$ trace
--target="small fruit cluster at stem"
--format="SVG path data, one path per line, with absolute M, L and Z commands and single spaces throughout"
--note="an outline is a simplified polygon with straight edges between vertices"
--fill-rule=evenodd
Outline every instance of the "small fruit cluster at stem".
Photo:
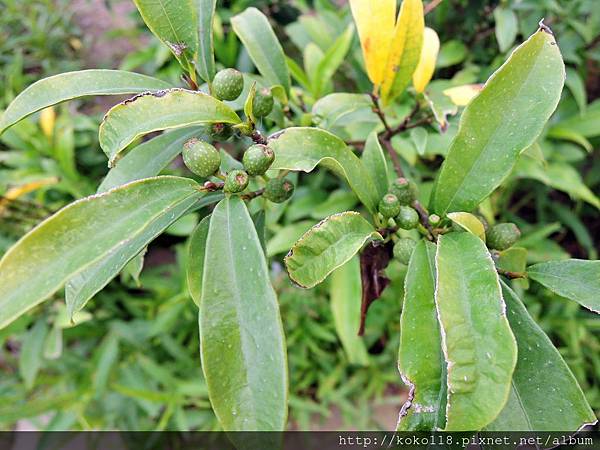
M 183 150 L 182 154 L 184 163 L 191 172 L 201 177 L 208 177 L 213 175 L 219 170 L 221 162 L 221 156 L 218 150 L 212 145 L 196 138 L 192 138 L 183 145 Z
M 255 94 L 252 105 L 252 111 L 253 115 L 257 118 L 261 118 L 265 117 L 269 115 L 273 109 L 274 105 L 274 100 L 270 88 L 260 88 Z
M 411 256 L 416 246 L 416 242 L 410 238 L 400 238 L 394 245 L 393 250 L 393 257 L 401 263 L 408 265 Z
M 489 228 L 486 232 L 486 241 L 489 248 L 501 251 L 505 250 L 514 245 L 521 235 L 519 228 L 513 223 L 499 223 Z
M 268 181 L 264 191 L 263 196 L 268 200 L 274 203 L 282 203 L 290 198 L 293 194 L 294 190 L 294 186 L 292 182 L 287 179 L 283 178 L 273 178 Z
M 380 201 L 378 207 L 379 213 L 386 219 L 394 219 L 397 226 L 403 229 L 408 230 L 412 229 L 418 226 L 419 222 L 419 216 L 416 210 L 410 206 L 416 199 L 417 195 L 416 185 L 402 177 L 395 180 L 390 187 L 389 191 Z

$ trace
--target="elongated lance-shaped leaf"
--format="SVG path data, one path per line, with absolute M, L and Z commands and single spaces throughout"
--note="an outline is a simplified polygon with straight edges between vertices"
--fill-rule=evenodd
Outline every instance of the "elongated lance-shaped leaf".
M 110 170 L 96 192 L 101 193 L 118 186 L 137 180 L 156 176 L 171 163 L 176 156 L 182 151 L 183 145 L 187 140 L 193 137 L 206 137 L 205 130 L 200 127 L 191 127 L 170 131 L 147 141 L 133 148 Z
M 403 0 L 400 9 L 393 37 L 391 42 L 381 90 L 381 98 L 384 105 L 389 103 L 406 89 L 419 62 L 423 41 L 424 19 L 422 0 Z
M 435 300 L 442 333 L 442 343 L 447 366 L 447 382 L 446 431 L 479 430 L 493 421 L 504 407 L 509 396 L 512 374 L 517 360 L 517 347 L 507 319 L 498 277 L 493 261 L 482 240 L 470 233 L 450 233 L 440 237 L 436 257 L 437 278 Z
M 289 94 L 290 84 L 290 78 L 284 52 L 266 16 L 256 8 L 250 7 L 243 12 L 231 18 L 231 23 L 236 34 L 242 42 L 257 69 L 270 85 L 282 85 L 288 95 Z
M 562 261 L 554 261 L 536 264 L 527 268 L 527 273 L 529 277 L 561 296 L 568 298 L 577 302 L 586 308 L 600 314 L 600 261 L 596 260 L 592 261 L 586 260 L 570 259 Z
M 353 17 L 356 24 L 360 40 L 368 76 L 375 86 L 379 86 L 382 82 L 388 58 L 390 43 L 393 39 L 395 22 L 396 0 L 382 0 L 375 2 L 371 0 L 350 0 L 350 4 Z
M 198 48 L 198 15 L 196 7 L 196 0 L 133 0 L 137 7 L 144 21 L 153 34 L 169 47 L 184 69 L 191 72 L 195 70 L 193 64 Z
M 266 260 L 251 218 L 243 201 L 238 197 L 228 197 L 218 204 L 212 213 L 206 245 L 206 259 L 204 265 L 199 319 L 202 365 L 213 410 L 225 431 L 280 431 L 284 429 L 287 415 L 287 364 L 284 337 L 275 291 L 271 285 Z
M 329 169 L 347 181 L 357 196 L 370 212 L 376 212 L 379 199 L 378 192 L 368 172 L 361 161 L 340 138 L 322 129 L 298 127 L 299 128 L 289 128 L 273 135 L 269 139 L 269 146 L 274 150 L 276 158 L 271 168 L 295 170 L 310 172 L 319 164 Z
M 185 198 L 178 202 L 167 206 L 150 221 L 146 225 L 143 229 L 125 239 L 105 257 L 83 270 L 68 281 L 65 291 L 65 300 L 69 317 L 83 308 L 92 297 L 106 286 L 125 267 L 127 263 L 135 257 L 151 242 L 174 222 L 185 214 L 198 201 L 199 196 L 194 195 Z
M 353 257 L 345 264 L 331 273 L 329 291 L 331 306 L 335 327 L 350 364 L 365 366 L 369 364 L 369 357 L 364 342 L 357 332 L 360 326 L 360 321 L 362 289 L 360 266 L 358 257 Z
M 181 203 L 165 209 L 164 213 L 149 225 L 144 232 L 132 239 L 124 240 L 121 246 L 113 252 L 84 270 L 67 282 L 65 292 L 65 298 L 69 315 L 71 316 L 84 307 L 89 300 L 123 270 L 128 263 L 139 254 L 143 254 L 143 246 L 149 243 L 159 234 L 196 204 L 198 199 L 192 198 Z M 181 151 L 183 143 L 192 136 L 197 136 L 201 132 L 199 128 L 189 128 L 166 133 L 136 147 L 123 158 L 115 168 L 111 169 L 98 189 L 98 193 L 103 193 L 115 187 L 140 179 L 156 176 Z
M 294 245 L 284 259 L 287 271 L 291 280 L 298 285 L 305 288 L 310 288 L 322 282 L 330 273 L 350 260 L 362 247 L 365 243 L 372 239 L 377 240 L 383 240 L 372 225 L 357 212 L 350 211 L 331 215 L 307 231 Z
M 412 76 L 413 84 L 416 92 L 420 93 L 424 92 L 435 71 L 435 66 L 440 46 L 439 38 L 435 30 L 425 26 L 423 34 L 423 44 L 418 64 Z
M 541 29 L 514 51 L 508 59 L 489 79 L 480 93 L 468 104 L 461 117 L 458 132 L 451 145 L 438 177 L 431 201 L 433 211 L 441 215 L 454 211 L 471 211 L 500 185 L 513 168 L 521 152 L 533 144 L 542 131 L 545 124 L 557 106 L 565 79 L 564 63 L 553 35 Z
M 387 162 L 382 148 L 378 139 L 377 132 L 373 131 L 366 140 L 362 155 L 362 162 L 370 175 L 377 190 L 377 192 L 380 198 L 384 196 L 388 191 L 389 185 Z
M 509 322 L 517 340 L 518 348 L 518 360 L 513 377 L 510 396 L 506 405 L 498 417 L 486 427 L 486 431 L 577 431 L 587 424 L 595 424 L 597 420 L 574 376 L 556 348 L 542 330 L 531 317 L 519 298 L 506 284 L 502 283 L 503 294 L 507 305 Z
M 130 72 L 117 70 L 85 70 L 81 71 L 68 72 L 39 80 L 28 87 L 13 100 L 0 118 L 0 134 L 15 123 L 36 112 L 53 105 L 66 101 L 86 96 L 136 94 L 149 91 L 168 89 L 173 86 L 168 83 L 148 76 Z
M 201 220 L 190 237 L 188 245 L 188 253 L 186 273 L 188 288 L 193 301 L 198 307 L 200 304 L 202 289 L 202 281 L 204 268 L 206 249 L 210 220 L 210 214 Z
M 214 123 L 239 123 L 240 119 L 235 112 L 223 103 L 213 97 L 202 93 L 180 89 L 141 94 L 117 105 L 110 109 L 105 116 L 99 128 L 99 141 L 102 148 L 109 158 L 109 166 L 113 166 L 119 153 L 138 137 L 154 131 L 185 127 L 195 125 Z
M 400 322 L 401 328 L 398 367 L 403 380 L 410 388 L 409 397 L 401 409 L 397 430 L 402 431 L 426 431 L 443 429 L 445 422 L 446 384 L 446 370 L 444 357 L 442 353 L 440 327 L 438 323 L 435 301 L 435 258 L 436 248 L 434 244 L 422 240 L 417 245 L 411 257 L 405 281 L 405 294 Z
M 353 39 L 354 31 L 352 26 L 349 26 L 344 33 L 340 35 L 327 51 L 317 66 L 311 79 L 312 91 L 315 97 L 320 97 L 326 82 L 331 79 L 342 63 L 348 52 Z
M 196 9 L 198 16 L 198 32 L 199 38 L 198 47 L 197 70 L 202 79 L 208 83 L 210 83 L 214 77 L 215 73 L 214 40 L 213 29 L 213 25 L 216 7 L 216 0 L 195 0 L 196 4 Z
M 175 177 L 156 177 L 131 183 L 99 195 L 94 195 L 72 203 L 43 222 L 18 241 L 0 260 L 0 327 L 4 327 L 25 312 L 49 297 L 69 279 L 119 248 L 123 240 L 139 234 L 168 207 L 193 197 L 199 197 L 198 186 L 193 180 Z

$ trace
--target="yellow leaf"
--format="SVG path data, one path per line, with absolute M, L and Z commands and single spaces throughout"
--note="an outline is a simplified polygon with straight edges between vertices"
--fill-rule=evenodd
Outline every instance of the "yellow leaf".
M 51 138 L 53 134 L 56 117 L 55 109 L 51 106 L 42 110 L 40 116 L 40 126 L 45 136 Z
M 480 92 L 483 87 L 483 84 L 472 84 L 468 85 L 465 85 L 449 88 L 443 91 L 443 94 L 449 97 L 454 104 L 458 106 L 465 106 Z
M 26 194 L 46 186 L 55 184 L 59 182 L 59 179 L 56 177 L 50 177 L 48 178 L 42 179 L 29 182 L 22 185 L 13 187 L 7 190 L 5 194 L 0 198 L 0 213 L 2 213 L 11 202 Z
M 419 61 L 423 40 L 424 20 L 423 5 L 421 0 L 404 0 L 401 6 L 391 45 L 381 88 L 381 98 L 384 105 L 388 103 L 403 92 L 409 84 Z
M 350 4 L 353 16 L 357 27 L 367 71 L 369 77 L 375 86 L 379 86 L 382 81 L 387 61 L 390 43 L 394 33 L 396 0 L 350 0 Z
M 478 237 L 485 242 L 486 238 L 485 233 L 485 228 L 483 224 L 475 215 L 465 212 L 455 212 L 451 213 L 448 213 L 448 217 L 455 223 L 465 230 L 473 234 Z
M 435 70 L 435 66 L 440 46 L 440 42 L 436 31 L 430 28 L 424 27 L 423 44 L 419 62 L 412 77 L 415 90 L 419 93 L 422 93 L 431 79 Z

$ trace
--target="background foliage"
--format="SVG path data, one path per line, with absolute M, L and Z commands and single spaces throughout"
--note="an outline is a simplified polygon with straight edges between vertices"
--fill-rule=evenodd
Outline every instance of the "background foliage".
M 99 294 L 78 317 L 76 327 L 68 322 L 63 299 L 57 297 L 0 332 L 0 428 L 31 426 L 46 429 L 216 429 L 198 361 L 198 341 L 195 308 L 188 296 L 183 267 L 186 239 L 200 217 L 189 214 L 151 245 L 139 280 L 135 266 Z M 530 263 L 573 257 L 597 259 L 599 246 L 600 137 L 600 12 L 594 0 L 505 1 L 443 0 L 425 19 L 438 33 L 442 44 L 435 77 L 443 87 L 483 82 L 502 63 L 512 48 L 535 30 L 540 16 L 554 29 L 567 66 L 567 89 L 539 147 L 530 150 L 504 188 L 491 198 L 489 208 L 500 213 L 502 220 L 516 222 L 524 233 L 518 245 L 529 250 Z M 278 291 L 287 340 L 290 371 L 290 425 L 297 428 L 392 428 L 405 392 L 396 370 L 401 286 L 393 284 L 373 306 L 368 318 L 364 340 L 368 355 L 360 357 L 344 349 L 336 333 L 330 302 L 331 281 L 308 292 L 292 287 L 282 271 L 281 257 L 314 220 L 353 206 L 357 199 L 335 178 L 323 171 L 303 177 L 301 186 L 276 223 L 269 223 L 268 253 L 276 257 L 270 271 Z M 18 198 L 10 202 L 0 199 L 0 253 L 39 220 L 74 199 L 92 194 L 106 172 L 106 161 L 98 145 L 96 130 L 106 105 L 79 101 L 21 122 L 0 137 L 0 195 Z M 77 2 L 41 0 L 21 2 L 2 0 L 4 11 L 0 18 L 0 107 L 5 107 L 14 96 L 34 80 L 64 71 L 87 67 L 99 45 L 136 44 L 127 56 L 101 62 L 101 67 L 134 70 L 177 83 L 177 65 L 169 52 L 144 30 L 134 9 L 130 9 L 128 26 L 103 31 L 93 43 L 80 25 L 86 21 L 73 12 Z M 317 99 L 332 91 L 369 92 L 370 84 L 360 67 L 360 47 L 357 37 L 344 32 L 352 21 L 347 4 L 330 0 L 290 1 L 218 1 L 215 41 L 217 65 L 252 71 L 250 59 L 231 29 L 230 17 L 254 5 L 269 16 L 283 45 L 298 67 L 292 73 L 306 93 L 299 99 L 308 114 Z M 572 369 L 596 414 L 600 411 L 600 321 L 585 310 L 537 285 L 532 290 L 520 292 L 533 316 L 553 340 Z M 446 135 L 430 129 L 397 139 L 394 144 L 412 178 L 425 179 L 438 167 L 456 130 L 457 118 L 452 118 Z M 331 81 L 311 65 L 305 47 L 329 55 L 341 47 L 348 55 L 331 62 L 335 75 Z M 183 165 L 177 162 L 164 173 L 183 174 Z M 387 270 L 402 272 L 406 268 L 396 263 Z M 343 136 L 343 123 L 330 124 Z M 112 2 L 108 9 L 116 13 L 119 3 Z M 241 149 L 229 146 L 225 149 L 235 154 Z

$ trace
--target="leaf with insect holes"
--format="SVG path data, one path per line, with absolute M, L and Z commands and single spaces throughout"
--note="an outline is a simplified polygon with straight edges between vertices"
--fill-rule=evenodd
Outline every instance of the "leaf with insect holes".
M 504 407 L 509 397 L 512 376 L 517 358 L 517 347 L 507 319 L 498 277 L 493 261 L 482 240 L 470 233 L 447 233 L 439 238 L 436 259 L 437 278 L 435 299 L 442 333 L 442 344 L 447 365 L 447 384 L 446 431 L 479 430 L 493 421 Z
M 213 97 L 202 93 L 180 89 L 173 89 L 156 93 L 142 94 L 125 101 L 111 108 L 104 117 L 99 129 L 99 141 L 103 150 L 109 158 L 109 166 L 113 167 L 119 154 L 132 142 L 137 138 L 151 132 L 161 130 L 213 123 L 224 123 L 235 124 L 242 122 L 235 112 L 223 103 Z
M 8 128 L 29 115 L 48 107 L 66 101 L 86 96 L 136 94 L 144 92 L 162 90 L 172 88 L 171 84 L 148 76 L 130 72 L 117 70 L 84 70 L 82 71 L 68 72 L 42 79 L 34 83 L 21 92 L 8 106 L 0 118 L 0 135 Z
M 458 132 L 453 141 L 438 176 L 430 202 L 432 210 L 439 215 L 457 211 L 471 211 L 494 191 L 511 172 L 521 152 L 533 144 L 542 131 L 548 119 L 558 105 L 565 78 L 565 68 L 560 52 L 553 36 L 548 32 L 541 29 L 514 51 L 505 63 L 489 79 L 482 90 L 466 107 L 461 118 Z
M 290 279 L 301 287 L 310 288 L 320 283 L 333 271 L 344 264 L 358 252 L 368 240 L 382 240 L 381 235 L 375 231 L 374 227 L 358 213 L 350 211 L 329 216 L 306 232 L 294 245 L 284 260 Z
M 193 63 L 197 55 L 199 39 L 198 28 L 198 13 L 196 0 L 133 0 L 145 23 L 155 36 L 166 44 L 185 70 L 196 72 Z

